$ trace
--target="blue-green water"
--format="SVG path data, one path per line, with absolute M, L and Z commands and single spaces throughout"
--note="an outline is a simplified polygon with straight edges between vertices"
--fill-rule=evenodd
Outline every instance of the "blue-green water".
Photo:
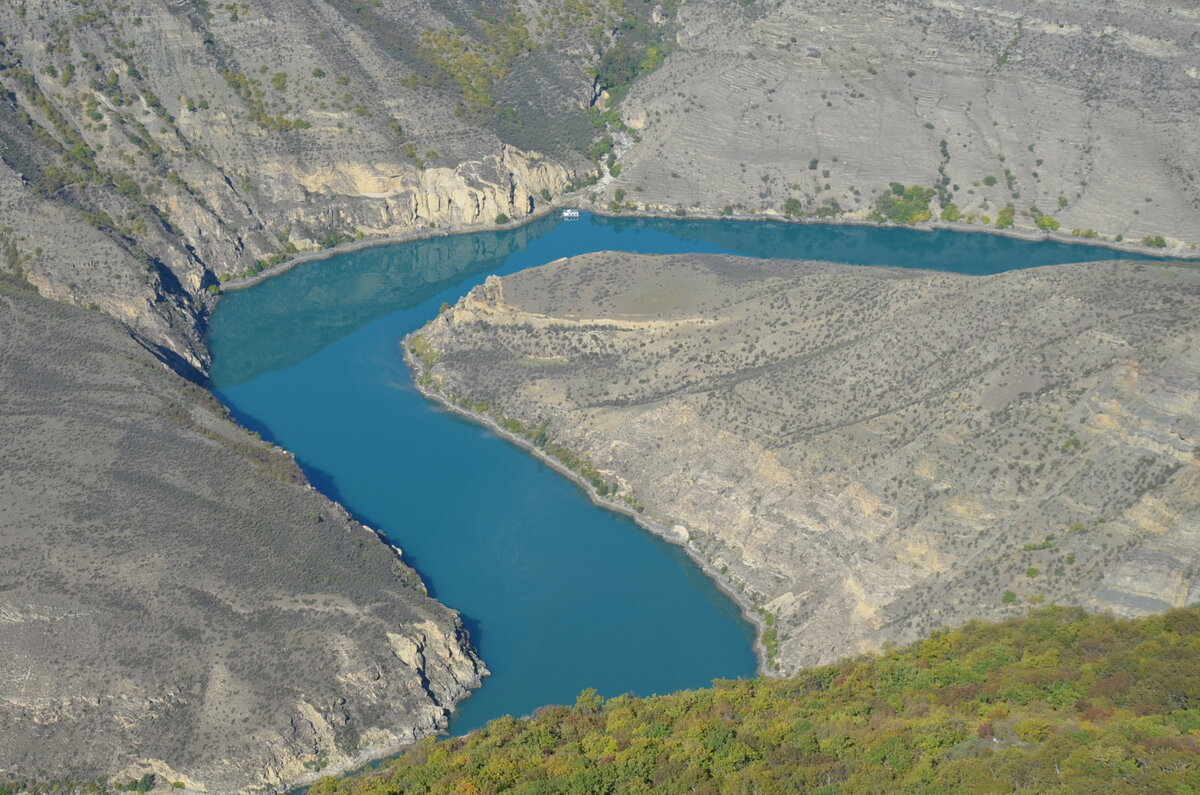
M 578 222 L 544 219 L 522 227 L 377 247 L 299 266 L 252 288 L 224 296 L 211 326 L 212 388 L 244 424 L 295 453 L 314 485 L 400 547 L 440 601 L 460 611 L 493 677 L 459 708 L 452 728 L 464 732 L 502 714 L 523 715 L 546 703 L 571 703 L 582 688 L 596 687 L 603 695 L 659 693 L 706 685 L 713 679 L 754 675 L 753 634 L 732 603 L 677 549 L 650 536 L 628 520 L 593 506 L 576 487 L 517 448 L 425 400 L 413 388 L 397 342 L 491 273 L 508 273 L 563 257 L 604 249 L 646 253 L 709 252 L 939 269 L 974 274 L 1119 256 L 1105 249 L 1055 243 L 1035 243 L 981 234 L 772 223 L 600 218 L 585 214 Z

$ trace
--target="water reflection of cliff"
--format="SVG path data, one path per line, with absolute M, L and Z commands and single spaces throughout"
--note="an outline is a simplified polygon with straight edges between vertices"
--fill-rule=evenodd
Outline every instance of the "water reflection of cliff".
M 440 237 L 369 248 L 321 260 L 305 263 L 245 291 L 233 292 L 224 297 L 214 319 L 211 340 L 214 364 L 212 379 L 214 386 L 231 386 L 300 362 L 345 335 L 393 311 L 410 308 L 474 274 L 497 269 L 508 256 L 551 229 L 557 220 L 545 218 L 517 228 Z
M 682 240 L 704 242 L 741 256 L 839 262 L 850 264 L 943 270 L 972 275 L 996 274 L 1003 271 L 1063 263 L 1120 259 L 1161 259 L 1107 248 L 1051 241 L 1034 242 L 991 234 L 962 233 L 956 230 L 925 230 L 848 225 L 796 224 L 769 220 L 750 222 L 743 221 L 619 218 L 595 217 L 592 222 L 619 234 L 639 230 L 660 230 Z

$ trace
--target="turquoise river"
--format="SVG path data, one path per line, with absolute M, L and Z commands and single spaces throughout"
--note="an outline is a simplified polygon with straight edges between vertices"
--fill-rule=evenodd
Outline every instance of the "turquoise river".
M 523 715 L 546 703 L 571 703 L 582 688 L 594 687 L 605 695 L 661 693 L 754 674 L 753 631 L 734 604 L 679 549 L 652 536 L 631 521 L 592 505 L 578 488 L 513 445 L 433 404 L 415 392 L 397 342 L 489 274 L 503 274 L 590 251 L 619 250 L 647 253 L 708 252 L 937 269 L 979 275 L 1019 268 L 1126 256 L 1100 248 L 956 232 L 755 222 L 604 218 L 585 214 L 577 221 L 546 218 L 518 227 L 380 246 L 305 263 L 253 287 L 224 296 L 211 322 L 212 389 L 240 422 L 294 453 L 314 485 L 370 527 L 380 529 L 428 583 L 432 595 L 460 612 L 493 676 L 456 711 L 451 730 L 464 732 L 502 714 Z

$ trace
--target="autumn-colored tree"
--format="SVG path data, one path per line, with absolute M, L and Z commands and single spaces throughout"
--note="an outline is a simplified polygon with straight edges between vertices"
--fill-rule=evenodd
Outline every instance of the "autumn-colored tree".
M 606 700 L 594 689 L 583 690 L 573 707 L 547 706 L 528 719 L 501 718 L 463 738 L 424 741 L 380 770 L 347 779 L 326 778 L 309 790 L 314 795 L 382 795 L 386 793 L 785 792 L 1197 792 L 1200 784 L 1200 609 L 1192 608 L 1130 622 L 1052 606 L 1002 624 L 971 623 L 957 630 L 941 630 L 913 646 L 802 671 L 790 678 L 714 682 L 713 688 L 648 698 L 620 696 Z

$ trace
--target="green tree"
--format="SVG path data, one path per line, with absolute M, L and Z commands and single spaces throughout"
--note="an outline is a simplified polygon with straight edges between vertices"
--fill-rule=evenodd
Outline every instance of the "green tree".
M 583 690 L 574 707 L 546 706 L 527 719 L 500 718 L 464 737 L 423 741 L 383 767 L 349 779 L 324 778 L 309 790 L 315 795 L 384 795 L 397 792 L 637 792 L 702 790 L 716 792 L 825 792 L 1200 791 L 1200 766 L 1195 765 L 1200 716 L 1200 609 L 1192 608 L 1132 621 L 1052 606 L 1000 624 L 973 622 L 955 630 L 942 630 L 909 647 L 799 671 L 793 677 L 714 682 L 712 688 L 647 698 L 622 696 L 604 701 L 594 689 Z
M 576 699 L 575 706 L 577 711 L 585 713 L 595 713 L 599 711 L 603 703 L 603 699 L 595 688 L 588 688 L 583 690 Z

